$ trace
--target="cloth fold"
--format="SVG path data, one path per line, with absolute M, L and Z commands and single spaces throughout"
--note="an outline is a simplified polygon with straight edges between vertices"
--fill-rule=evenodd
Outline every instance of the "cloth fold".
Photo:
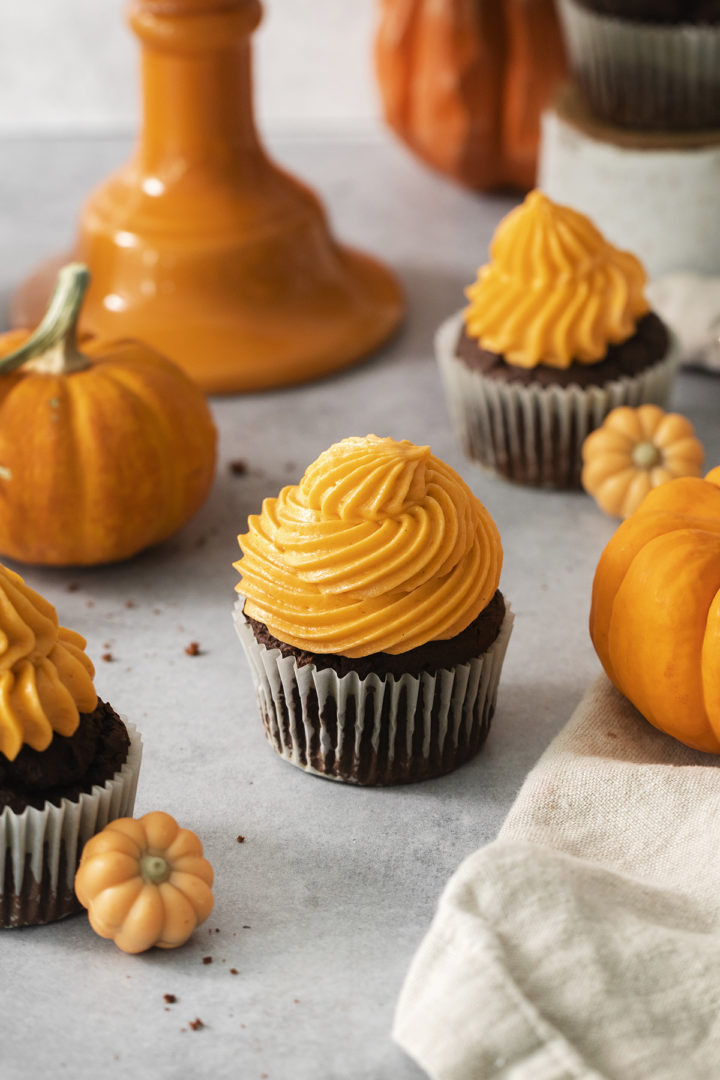
M 688 749 L 650 726 L 602 675 L 589 690 L 565 729 L 558 735 L 527 778 L 497 840 L 466 860 L 446 887 L 434 921 L 411 966 L 399 1000 L 393 1036 L 434 1080 L 718 1080 L 720 1067 L 720 759 Z

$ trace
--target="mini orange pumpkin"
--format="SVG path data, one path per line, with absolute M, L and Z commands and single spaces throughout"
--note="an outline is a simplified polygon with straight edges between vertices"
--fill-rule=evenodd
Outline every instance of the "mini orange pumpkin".
M 155 946 L 168 949 L 182 945 L 213 909 L 213 869 L 203 855 L 202 843 L 194 833 L 179 826 L 172 816 L 161 811 L 146 813 L 141 819 L 123 818 L 114 820 L 85 844 L 75 880 L 75 890 L 80 903 L 87 908 L 91 926 L 101 937 L 111 938 L 120 949 L 129 953 L 138 953 Z
M 54 565 L 89 565 L 122 560 L 169 537 L 202 505 L 214 475 L 216 433 L 203 392 L 176 366 L 140 343 L 85 343 L 82 353 L 76 343 L 76 322 L 90 275 L 84 266 L 72 265 L 63 268 L 44 320 L 32 335 L 20 330 L 0 336 L 0 553 L 23 562 Z
M 553 0 L 381 0 L 379 28 L 375 48 L 376 67 L 387 122 L 419 156 L 449 175 L 480 191 L 507 184 L 527 189 L 534 184 L 540 116 L 567 67 Z
M 699 476 L 704 458 L 703 446 L 696 437 L 692 423 L 680 414 L 666 413 L 656 405 L 645 404 L 638 407 L 622 406 L 610 411 L 600 427 L 587 436 L 582 447 L 583 467 L 581 481 L 584 488 L 607 514 L 625 518 L 635 511 L 650 490 L 672 479 L 685 476 Z
M 595 574 L 589 630 L 596 650 L 611 681 L 653 725 L 698 750 L 720 754 L 720 467 L 713 469 L 705 478 L 683 478 L 670 481 L 649 492 L 638 510 L 620 526 L 604 550 Z

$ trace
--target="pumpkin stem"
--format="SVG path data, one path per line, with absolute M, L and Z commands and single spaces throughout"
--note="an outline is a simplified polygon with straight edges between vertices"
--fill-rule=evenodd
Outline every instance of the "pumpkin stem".
M 141 876 L 144 882 L 150 884 L 161 884 L 169 879 L 171 872 L 171 868 L 166 859 L 159 855 L 153 855 L 146 852 L 140 860 L 140 870 Z
M 90 279 L 89 269 L 81 263 L 70 263 L 60 270 L 55 288 L 42 321 L 20 348 L 0 359 L 0 375 L 7 374 L 27 364 L 34 370 L 50 374 L 63 374 L 87 368 L 92 362 L 80 352 L 77 343 L 77 324 L 81 307 Z
M 658 464 L 661 456 L 660 451 L 653 443 L 648 441 L 637 444 L 632 452 L 632 460 L 635 467 L 648 469 L 653 467 Z

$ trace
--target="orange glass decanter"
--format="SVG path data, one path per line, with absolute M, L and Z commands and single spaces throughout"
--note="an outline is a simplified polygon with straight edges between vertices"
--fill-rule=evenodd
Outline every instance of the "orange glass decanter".
M 134 0 L 129 11 L 130 25 L 142 43 L 143 123 L 138 146 L 132 160 L 93 191 L 82 210 L 73 258 L 86 263 L 93 274 L 80 330 L 105 338 L 137 337 L 178 362 L 206 391 L 223 393 L 266 388 L 313 378 L 356 361 L 382 343 L 398 325 L 403 313 L 403 296 L 394 275 L 376 260 L 334 242 L 322 206 L 313 192 L 273 164 L 258 139 L 252 109 L 250 36 L 261 16 L 260 0 Z M 19 290 L 13 302 L 13 324 L 31 326 L 38 322 L 62 258 L 43 265 Z

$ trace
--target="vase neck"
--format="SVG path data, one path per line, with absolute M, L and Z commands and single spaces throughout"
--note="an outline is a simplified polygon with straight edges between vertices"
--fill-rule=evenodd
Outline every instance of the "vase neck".
M 242 156 L 260 149 L 253 116 L 250 35 L 260 19 L 260 0 L 192 0 L 190 6 L 177 0 L 136 0 L 130 10 L 130 24 L 142 43 L 142 80 L 143 114 L 138 161 L 144 173 L 163 173 L 178 167 L 228 170 Z

